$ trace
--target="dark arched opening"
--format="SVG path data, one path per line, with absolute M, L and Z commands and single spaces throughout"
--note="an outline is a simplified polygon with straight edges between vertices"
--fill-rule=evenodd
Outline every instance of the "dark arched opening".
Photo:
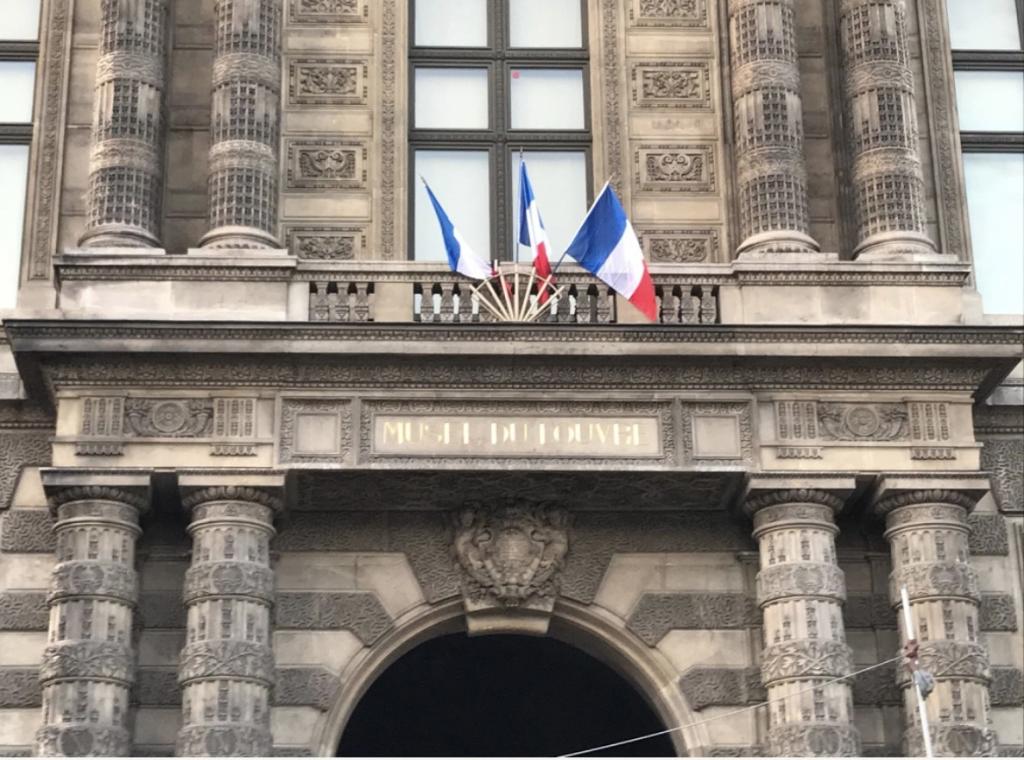
M 343 732 L 338 749 L 338 756 L 555 756 L 662 730 L 664 726 L 639 693 L 625 679 L 601 661 L 572 646 L 552 638 L 500 635 L 473 638 L 457 633 L 427 641 L 405 654 L 380 675 L 357 705 Z M 637 756 L 675 756 L 669 736 L 660 736 L 592 755 Z

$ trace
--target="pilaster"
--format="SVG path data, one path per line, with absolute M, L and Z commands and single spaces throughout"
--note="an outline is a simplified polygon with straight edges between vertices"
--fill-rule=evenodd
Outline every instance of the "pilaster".
M 856 231 L 855 255 L 859 258 L 897 259 L 918 254 L 935 254 L 935 246 L 926 233 L 923 177 L 919 153 L 915 96 L 904 4 L 903 0 L 841 0 L 839 22 L 840 43 L 845 81 L 843 110 L 851 158 Z
M 82 477 L 80 486 L 58 473 L 43 473 L 49 500 L 56 517 L 55 527 L 57 562 L 53 572 L 49 597 L 49 634 L 40 669 L 43 724 L 36 736 L 36 753 L 45 756 L 127 756 L 132 754 L 128 720 L 129 697 L 135 678 L 132 638 L 137 589 L 135 546 L 140 533 L 139 516 L 149 505 L 148 475 L 121 477 L 110 485 L 102 485 L 102 478 Z
M 209 155 L 209 208 L 210 229 L 200 242 L 203 247 L 228 248 L 277 248 L 279 151 L 281 80 L 281 41 L 282 3 L 278 0 L 217 0 L 215 5 L 216 47 L 212 87 L 211 144 Z
M 905 644 L 908 638 L 904 625 L 900 589 L 906 585 L 919 651 L 919 664 L 935 678 L 935 689 L 925 701 L 934 751 L 937 756 L 993 756 L 996 742 L 991 726 L 989 686 L 991 678 L 988 654 L 980 640 L 979 610 L 980 598 L 977 575 L 969 561 L 967 516 L 988 487 L 985 477 L 967 476 L 962 478 L 892 479 L 883 482 L 874 510 L 885 517 L 893 568 L 890 578 L 890 602 L 898 612 L 901 640 Z M 903 691 L 905 728 L 904 749 L 908 755 L 924 755 L 921 724 L 910 672 L 902 668 L 898 673 L 898 682 Z
M 754 518 L 754 536 L 759 543 L 760 569 L 757 579 L 757 600 L 763 614 L 764 648 L 761 658 L 761 674 L 771 705 L 768 711 L 768 753 L 778 756 L 859 756 L 861 739 L 853 724 L 852 687 L 846 682 L 831 682 L 852 672 L 852 653 L 846 642 L 842 613 L 846 595 L 844 574 L 837 564 L 834 538 L 838 531 L 834 520 L 853 484 L 827 478 L 815 487 L 786 488 L 782 481 L 754 481 L 744 507 Z
M 94 101 L 92 149 L 87 197 L 86 228 L 79 243 L 88 247 L 159 247 L 159 232 L 162 203 L 162 160 L 165 121 L 164 94 L 166 87 L 166 23 L 169 0 L 104 0 Z
M 193 539 L 192 564 L 186 575 L 184 592 L 187 620 L 187 641 L 180 658 L 179 681 L 182 687 L 183 724 L 178 736 L 177 754 L 184 756 L 266 756 L 271 753 L 270 704 L 275 672 L 272 646 L 272 608 L 274 600 L 274 575 L 270 566 L 269 545 L 274 532 L 273 519 L 283 508 L 279 487 L 202 485 L 183 477 L 180 481 L 184 506 L 192 514 L 188 530 Z
M 803 152 L 804 136 L 793 0 L 729 0 L 730 52 L 733 66 L 732 91 L 735 126 L 737 181 L 741 237 L 738 253 L 814 252 L 819 246 L 808 234 L 809 226 L 806 167 Z

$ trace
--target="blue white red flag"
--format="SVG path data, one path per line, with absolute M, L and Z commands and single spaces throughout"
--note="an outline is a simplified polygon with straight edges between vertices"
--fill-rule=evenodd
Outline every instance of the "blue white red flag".
M 529 179 L 525 160 L 520 160 L 520 224 L 519 243 L 530 248 L 533 255 L 533 266 L 542 283 L 546 278 L 551 277 L 548 284 L 538 295 L 540 303 L 546 303 L 549 297 L 549 288 L 554 282 L 549 256 L 551 246 L 539 210 L 538 204 Z
M 490 264 L 476 255 L 469 245 L 456 229 L 427 183 L 423 180 L 424 185 L 437 216 L 447 253 L 450 268 L 454 271 L 474 279 L 485 280 L 494 276 L 494 271 Z
M 606 184 L 591 207 L 566 253 L 577 261 L 583 268 L 600 279 L 628 300 L 652 322 L 657 322 L 657 304 L 652 280 L 638 239 L 621 204 L 610 185 Z

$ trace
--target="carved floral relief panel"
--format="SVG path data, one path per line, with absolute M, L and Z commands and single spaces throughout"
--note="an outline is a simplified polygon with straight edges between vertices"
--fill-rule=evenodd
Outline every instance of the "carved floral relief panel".
M 712 107 L 712 94 L 710 76 L 710 64 L 706 61 L 695 61 L 662 60 L 636 62 L 631 65 L 630 76 L 632 102 L 635 107 L 645 109 L 703 110 L 708 112 Z
M 369 87 L 368 62 L 364 60 L 329 58 L 303 58 L 288 59 L 288 104 L 294 106 L 332 106 L 363 105 L 367 104 Z
M 365 142 L 357 141 L 289 138 L 286 142 L 286 172 L 288 189 L 364 189 L 367 184 L 368 162 L 368 148 Z
M 720 231 L 715 228 L 678 227 L 680 228 L 650 228 L 638 230 L 644 253 L 649 261 L 661 263 L 695 263 L 715 260 L 718 256 L 720 245 Z
M 322 261 L 339 261 L 363 258 L 367 243 L 365 226 L 324 225 L 320 226 L 286 225 L 284 235 L 287 247 L 291 254 L 301 260 Z
M 650 192 L 701 193 L 713 193 L 717 191 L 717 181 L 713 144 L 639 144 L 634 151 L 634 170 L 639 190 Z
M 369 11 L 368 4 L 369 0 L 288 0 L 288 23 L 302 25 L 343 24 L 364 23 L 367 19 Z
M 629 21 L 635 27 L 677 27 L 702 29 L 709 27 L 708 8 L 708 0 L 629 0 Z

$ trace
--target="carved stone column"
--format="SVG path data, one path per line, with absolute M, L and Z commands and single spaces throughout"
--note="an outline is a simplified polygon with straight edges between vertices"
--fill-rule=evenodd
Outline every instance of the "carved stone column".
M 926 234 L 923 178 L 918 151 L 918 133 L 913 77 L 910 67 L 904 0 L 840 0 L 840 40 L 844 74 L 844 117 L 850 153 L 857 236 L 855 253 L 858 257 L 889 258 L 915 254 L 935 254 L 935 246 Z
M 86 204 L 86 228 L 79 244 L 89 247 L 159 247 L 159 233 L 162 204 L 162 161 L 164 137 L 164 92 L 166 88 L 166 34 L 167 0 L 103 0 L 100 45 L 95 91 L 91 162 Z
M 977 502 L 977 495 L 954 490 L 919 490 L 888 493 L 876 505 L 877 512 L 885 516 L 893 568 L 890 578 L 890 600 L 898 613 L 902 641 L 906 643 L 900 589 L 906 584 L 919 648 L 919 663 L 936 678 L 935 689 L 926 701 L 934 751 L 938 756 L 992 756 L 996 742 L 991 728 L 989 686 L 991 676 L 987 653 L 979 638 L 979 592 L 977 576 L 969 562 L 967 514 Z M 904 752 L 909 755 L 924 755 L 924 750 L 916 697 L 909 672 L 901 668 L 898 678 L 904 694 Z
M 206 247 L 235 248 L 279 248 L 276 232 L 277 224 L 281 79 L 281 25 L 282 3 L 278 0 L 217 0 L 215 4 L 216 42 L 212 92 L 211 145 L 209 156 L 209 176 L 210 230 L 200 243 Z
M 805 490 L 754 492 L 745 505 L 754 518 L 754 537 L 759 541 L 760 571 L 757 578 L 758 602 L 763 612 L 765 646 L 760 667 L 769 700 L 780 700 L 769 706 L 769 753 L 778 756 L 856 756 L 860 754 L 859 734 L 853 726 L 852 690 L 848 682 L 826 683 L 852 672 L 852 653 L 845 639 L 842 609 L 846 597 L 844 576 L 836 561 L 834 538 L 838 531 L 833 516 L 843 507 L 843 500 L 823 490 Z
M 191 512 L 189 531 L 193 539 L 192 565 L 186 574 L 184 596 L 187 614 L 187 641 L 181 655 L 178 678 L 182 686 L 183 724 L 178 738 L 177 753 L 184 756 L 266 756 L 271 753 L 270 700 L 274 679 L 274 663 L 271 641 L 274 582 L 269 555 L 273 516 L 283 507 L 279 499 L 264 489 L 220 486 L 200 489 L 186 494 L 182 502 Z
M 48 601 L 50 609 L 49 635 L 40 670 L 43 724 L 37 735 L 36 754 L 47 756 L 125 756 L 133 754 L 127 720 L 130 690 L 134 681 L 134 659 L 132 643 L 134 609 L 137 599 L 137 575 L 134 567 L 136 540 L 140 534 L 139 515 L 149 504 L 145 488 L 134 489 L 82 486 L 51 490 L 50 500 L 57 517 L 55 527 L 57 555 Z
M 737 192 L 742 240 L 738 253 L 818 251 L 818 244 L 808 235 L 809 225 L 806 169 L 803 152 L 802 105 L 795 33 L 793 0 L 729 0 L 730 50 L 733 68 L 732 93 L 734 108 L 737 172 Z

